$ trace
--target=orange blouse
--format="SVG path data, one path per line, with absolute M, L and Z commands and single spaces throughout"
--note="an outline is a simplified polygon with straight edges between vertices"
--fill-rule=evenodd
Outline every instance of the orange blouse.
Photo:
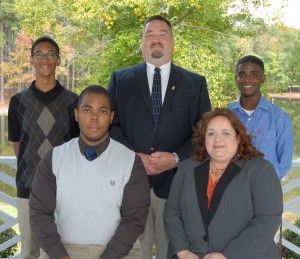
M 213 181 L 210 175 L 209 176 L 209 177 L 207 189 L 207 198 L 208 210 L 210 206 L 210 205 L 214 190 L 218 183 L 220 178 L 218 179 L 214 182 Z

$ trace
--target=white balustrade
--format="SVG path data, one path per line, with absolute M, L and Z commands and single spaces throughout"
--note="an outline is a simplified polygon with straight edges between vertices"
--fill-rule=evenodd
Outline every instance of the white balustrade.
M 0 233 L 18 224 L 18 218 L 8 214 L 0 210 L 0 217 L 5 223 L 0 226 Z M 284 214 L 290 212 L 296 215 L 300 218 L 300 196 L 289 201 L 284 204 Z M 15 178 L 7 174 L 6 172 L 0 171 L 0 184 L 4 183 L 16 189 L 15 182 Z M 16 198 L 8 195 L 1 190 L 0 193 L 0 202 L 11 206 L 16 208 Z M 290 182 L 282 187 L 284 195 L 296 188 L 300 186 L 300 175 L 299 177 Z M 0 164 L 4 164 L 16 170 L 17 161 L 15 157 L 0 156 Z M 0 251 L 2 251 L 14 244 L 20 242 L 20 237 L 19 235 L 1 244 L 0 245 Z M 282 224 L 284 229 L 288 229 L 300 235 L 300 229 L 287 220 L 283 218 Z M 300 247 L 298 247 L 283 238 L 282 243 L 283 245 L 297 254 L 300 255 Z M 291 171 L 297 168 L 298 170 L 300 167 L 300 160 L 293 160 Z M 20 253 L 11 258 L 17 259 L 21 258 Z M 274 239 L 279 240 L 279 232 Z

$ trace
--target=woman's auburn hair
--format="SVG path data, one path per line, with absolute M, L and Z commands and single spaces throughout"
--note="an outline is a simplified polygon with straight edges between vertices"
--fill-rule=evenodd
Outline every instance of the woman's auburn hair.
M 249 159 L 253 157 L 263 157 L 264 155 L 254 147 L 251 143 L 251 138 L 249 134 L 247 134 L 245 126 L 243 124 L 235 114 L 235 113 L 227 108 L 215 108 L 214 110 L 204 113 L 201 119 L 197 125 L 194 130 L 193 138 L 194 154 L 194 158 L 197 160 L 202 161 L 209 157 L 208 153 L 205 146 L 205 140 L 207 127 L 212 119 L 218 116 L 222 116 L 226 118 L 230 123 L 232 127 L 235 131 L 240 140 L 238 146 L 236 155 L 232 160 L 238 160 L 242 158 Z

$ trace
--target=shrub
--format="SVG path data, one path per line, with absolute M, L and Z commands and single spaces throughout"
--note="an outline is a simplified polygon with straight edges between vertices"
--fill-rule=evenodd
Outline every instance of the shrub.
M 1 244 L 17 235 L 17 233 L 11 228 L 8 229 L 0 233 L 0 244 Z M 13 256 L 17 251 L 17 244 L 15 244 L 2 251 L 0 251 L 0 258 L 8 258 Z M 4 221 L 0 219 L 0 225 L 4 224 Z
M 282 236 L 287 240 L 297 246 L 300 247 L 300 236 L 288 229 L 287 229 L 283 231 Z M 282 256 L 286 259 L 300 259 L 300 255 L 299 255 L 294 252 L 283 246 L 282 249 Z M 298 218 L 294 223 L 295 226 L 300 227 L 300 218 Z

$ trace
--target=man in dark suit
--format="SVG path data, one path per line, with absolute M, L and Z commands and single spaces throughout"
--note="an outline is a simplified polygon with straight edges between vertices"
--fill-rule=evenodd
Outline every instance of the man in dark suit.
M 192 144 L 191 140 L 193 128 L 205 112 L 209 111 L 211 107 L 205 77 L 190 72 L 171 63 L 174 47 L 174 41 L 171 24 L 166 18 L 157 15 L 149 18 L 145 24 L 142 36 L 142 51 L 145 62 L 134 66 L 113 72 L 108 89 L 112 99 L 112 108 L 116 114 L 110 132 L 110 136 L 132 149 L 141 157 L 149 177 L 151 188 L 151 203 L 144 233 L 139 238 L 143 253 L 143 259 L 152 259 L 152 246 L 156 244 L 156 259 L 165 259 L 167 255 L 168 238 L 164 229 L 163 220 L 164 205 L 169 193 L 170 187 L 180 161 L 192 156 Z

